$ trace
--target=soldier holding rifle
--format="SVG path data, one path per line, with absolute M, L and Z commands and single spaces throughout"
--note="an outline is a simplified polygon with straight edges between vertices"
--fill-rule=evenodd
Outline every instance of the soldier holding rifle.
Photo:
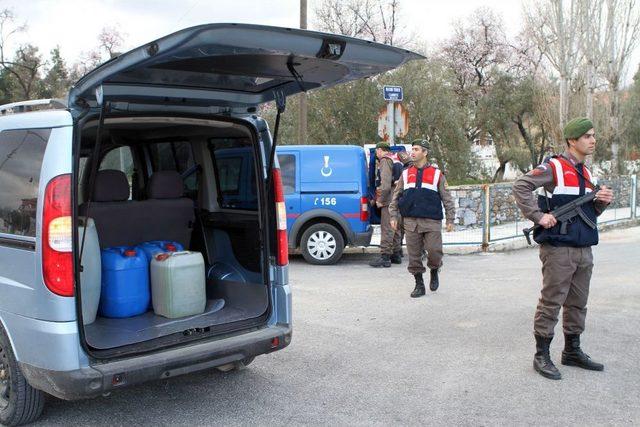
M 567 148 L 562 155 L 552 157 L 516 181 L 513 186 L 513 193 L 524 216 L 540 226 L 534 229 L 534 238 L 540 245 L 540 258 L 542 262 L 543 282 L 541 293 L 534 320 L 534 334 L 536 342 L 536 351 L 533 364 L 535 370 L 545 377 L 556 380 L 561 378 L 561 374 L 551 360 L 549 350 L 560 308 L 563 307 L 563 325 L 565 344 L 561 361 L 563 365 L 575 366 L 589 370 L 602 371 L 604 366 L 591 360 L 580 348 L 580 336 L 584 330 L 589 286 L 593 265 L 591 246 L 598 244 L 597 218 L 613 200 L 613 191 L 605 186 L 596 187 L 591 173 L 584 165 L 587 156 L 594 152 L 596 140 L 592 122 L 586 118 L 576 118 L 567 123 L 563 132 Z M 570 203 L 580 204 L 572 218 L 561 222 L 551 213 Z M 545 194 L 539 196 L 537 203 L 532 192 L 537 189 L 544 190 Z M 593 200 L 583 203 L 588 193 L 595 193 Z

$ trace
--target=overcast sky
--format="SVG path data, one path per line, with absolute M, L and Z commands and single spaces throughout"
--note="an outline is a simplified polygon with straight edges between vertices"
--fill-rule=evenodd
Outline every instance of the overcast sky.
M 204 23 L 219 22 L 239 22 L 291 27 L 299 27 L 299 0 L 0 0 L 0 7 L 12 9 L 19 20 L 27 22 L 28 28 L 26 35 L 16 37 L 16 41 L 30 42 L 38 46 L 43 53 L 48 53 L 54 46 L 59 45 L 64 58 L 70 63 L 75 62 L 82 52 L 94 49 L 97 45 L 96 37 L 104 26 L 116 26 L 126 37 L 124 51 L 183 28 Z M 400 0 L 400 22 L 406 27 L 407 33 L 414 33 L 430 46 L 450 35 L 454 19 L 463 18 L 480 6 L 487 6 L 502 15 L 508 34 L 514 36 L 522 26 L 521 7 L 520 0 Z M 630 68 L 629 77 L 637 70 L 640 53 L 637 48 Z M 313 9 L 322 0 L 308 0 L 310 27 L 312 26 Z

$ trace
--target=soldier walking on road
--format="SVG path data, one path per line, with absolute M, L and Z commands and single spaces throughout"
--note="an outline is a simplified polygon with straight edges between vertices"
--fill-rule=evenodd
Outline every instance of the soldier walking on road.
M 602 371 L 604 366 L 591 360 L 580 348 L 580 336 L 584 330 L 590 281 L 593 265 L 591 246 L 598 244 L 597 218 L 614 198 L 612 190 L 602 185 L 595 196 L 595 200 L 581 206 L 587 220 L 579 216 L 562 225 L 548 212 L 596 190 L 593 177 L 584 165 L 586 157 L 594 152 L 596 141 L 592 122 L 586 118 L 578 118 L 570 121 L 564 128 L 564 136 L 567 147 L 562 155 L 552 157 L 516 181 L 513 186 L 513 194 L 524 216 L 541 226 L 542 231 L 534 234 L 534 238 L 540 245 L 543 280 L 541 294 L 534 318 L 534 332 L 536 343 L 536 351 L 533 363 L 534 369 L 544 377 L 557 380 L 561 378 L 561 374 L 551 360 L 549 350 L 560 308 L 563 307 L 563 327 L 565 338 L 565 345 L 561 360 L 562 364 L 590 370 Z M 547 193 L 539 196 L 537 204 L 532 192 L 539 188 Z
M 376 187 L 376 196 L 375 201 L 376 205 L 381 211 L 380 229 L 381 231 L 380 254 L 379 258 L 370 262 L 369 265 L 373 267 L 390 267 L 392 263 L 397 264 L 401 264 L 401 236 L 400 232 L 393 229 L 390 224 L 389 206 L 393 189 L 396 181 L 401 173 L 403 165 L 395 154 L 390 152 L 390 145 L 385 142 L 381 142 L 376 145 L 375 153 L 378 160 Z
M 444 175 L 436 166 L 427 163 L 427 154 L 430 146 L 426 140 L 417 140 L 412 143 L 411 157 L 414 163 L 404 170 L 398 181 L 394 190 L 389 210 L 391 217 L 391 226 L 396 230 L 401 214 L 406 238 L 409 260 L 408 271 L 415 277 L 415 287 L 410 297 L 419 297 L 425 294 L 425 288 L 423 274 L 426 270 L 421 261 L 424 248 L 427 252 L 427 265 L 430 270 L 430 290 L 437 291 L 439 284 L 438 271 L 442 264 L 443 251 L 442 244 L 442 222 L 443 216 L 442 209 L 444 204 L 446 216 L 446 231 L 452 231 L 455 214 L 454 202 L 446 187 L 446 181 Z

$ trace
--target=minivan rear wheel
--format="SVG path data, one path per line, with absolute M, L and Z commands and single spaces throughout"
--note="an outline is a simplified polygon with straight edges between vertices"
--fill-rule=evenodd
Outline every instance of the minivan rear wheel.
M 9 340 L 4 330 L 0 326 L 0 423 L 7 426 L 15 426 L 30 423 L 39 418 L 43 410 L 44 406 L 45 397 L 42 391 L 32 388 L 21 373 L 10 345 Z
M 342 235 L 338 229 L 332 225 L 324 223 L 319 223 L 311 226 L 303 233 L 300 246 L 302 254 L 306 261 L 312 264 L 321 265 L 329 265 L 334 264 L 341 258 L 344 248 L 344 240 Z

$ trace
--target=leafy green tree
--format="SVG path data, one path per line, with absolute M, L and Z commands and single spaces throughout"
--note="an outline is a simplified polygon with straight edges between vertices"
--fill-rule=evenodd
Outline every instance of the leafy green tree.
M 409 141 L 418 138 L 424 138 L 429 140 L 432 146 L 431 154 L 439 165 L 445 172 L 451 182 L 461 181 L 473 176 L 473 172 L 470 166 L 470 148 L 464 130 L 464 125 L 467 119 L 465 109 L 459 104 L 452 87 L 455 76 L 442 60 L 436 59 L 421 61 L 414 61 L 407 64 L 395 71 L 382 76 L 380 80 L 380 91 L 383 84 L 393 84 L 402 86 L 404 91 L 404 104 L 408 110 L 409 116 L 409 132 L 404 140 Z M 377 99 L 381 98 L 378 92 Z
M 33 99 L 42 93 L 43 86 L 41 76 L 41 71 L 45 64 L 44 60 L 39 52 L 37 47 L 27 44 L 18 48 L 14 56 L 14 59 L 10 61 L 4 60 L 0 64 L 5 72 L 6 70 L 7 81 L 14 101 Z
M 69 71 L 64 60 L 61 55 L 59 47 L 55 47 L 51 52 L 51 57 L 49 61 L 51 65 L 43 81 L 43 97 L 48 98 L 64 98 L 72 83 L 70 79 Z

